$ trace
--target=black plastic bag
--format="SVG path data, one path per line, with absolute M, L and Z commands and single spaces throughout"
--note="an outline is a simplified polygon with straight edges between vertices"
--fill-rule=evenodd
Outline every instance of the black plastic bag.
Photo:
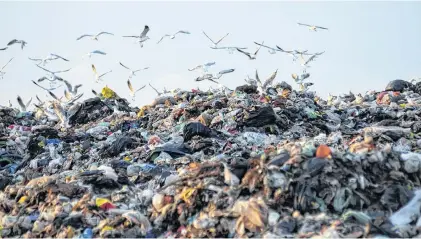
M 245 125 L 251 127 L 261 127 L 269 124 L 273 124 L 276 122 L 276 118 L 275 113 L 272 108 L 273 107 L 267 106 L 262 108 L 261 108 L 257 111 L 250 114 L 248 118 L 245 121 Z
M 189 140 L 194 136 L 198 135 L 204 137 L 210 137 L 212 132 L 212 130 L 208 127 L 198 122 L 192 122 L 186 125 L 185 126 L 183 132 L 184 141 L 188 141 Z

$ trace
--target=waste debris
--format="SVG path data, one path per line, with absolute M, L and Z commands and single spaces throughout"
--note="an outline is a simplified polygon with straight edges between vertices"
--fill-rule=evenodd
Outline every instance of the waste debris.
M 205 91 L 198 90 L 170 92 L 158 96 L 150 105 L 134 108 L 107 86 L 95 98 L 59 105 L 47 102 L 34 111 L 27 111 L 6 107 L 0 108 L 0 237 L 71 237 L 84 238 L 109 237 L 182 238 L 218 237 L 222 238 L 247 237 L 353 238 L 372 237 L 421 237 L 421 93 L 419 85 L 397 80 L 388 84 L 385 91 L 362 94 L 331 95 L 325 100 L 312 91 L 297 91 L 285 82 L 277 83 L 270 82 L 263 87 L 249 84 L 237 87 L 232 92 L 224 88 Z

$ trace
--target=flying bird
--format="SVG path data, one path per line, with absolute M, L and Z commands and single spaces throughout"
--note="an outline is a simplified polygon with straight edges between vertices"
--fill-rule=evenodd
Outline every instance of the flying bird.
M 301 92 L 307 92 L 312 85 L 314 85 L 314 83 L 308 82 L 304 83 L 300 83 L 299 86 Z
M 7 63 L 0 68 L 0 79 L 3 79 L 5 74 L 7 73 L 4 71 L 5 67 L 15 58 L 11 58 Z
M 82 87 L 82 84 L 75 85 L 73 88 L 72 84 L 67 81 L 63 79 L 59 80 L 62 81 L 63 81 L 67 88 L 67 91 L 72 95 L 77 95 L 78 88 Z
M 248 48 L 244 47 L 236 47 L 226 46 L 224 47 L 210 47 L 211 49 L 220 50 L 227 50 L 229 54 L 233 54 L 235 50 L 236 51 L 238 49 L 242 50 L 246 50 Z
M 267 48 L 269 53 L 272 54 L 276 54 L 277 51 L 281 51 L 278 49 L 276 49 L 272 47 L 270 47 L 260 43 L 254 42 L 255 44 L 260 46 L 263 47 Z
M 140 69 L 134 70 L 133 70 L 130 68 L 126 66 L 120 62 L 119 63 L 120 65 L 125 68 L 129 70 L 130 72 L 129 78 L 130 80 L 133 76 L 137 76 L 136 75 L 135 73 L 140 71 L 143 70 L 149 69 L 149 67 L 145 67 Z
M 147 86 L 145 85 L 136 90 L 135 91 L 130 81 L 130 78 L 129 80 L 128 78 L 127 83 L 129 89 L 130 95 L 131 95 L 134 102 L 135 98 L 135 94 L 139 91 L 145 88 Z
M 200 76 L 195 79 L 195 81 L 199 82 L 200 81 L 208 80 L 213 82 L 219 84 L 216 80 L 221 78 L 223 75 L 234 72 L 236 70 L 234 69 L 225 69 L 227 70 L 222 70 L 215 75 L 210 73 L 207 73 Z
M 24 104 L 22 98 L 19 96 L 17 96 L 17 101 L 20 107 L 21 107 L 21 111 L 26 112 L 32 100 L 32 96 L 30 99 L 26 104 Z
M 32 58 L 28 57 L 29 59 L 30 60 L 35 61 L 39 61 L 38 65 L 40 64 L 44 66 L 44 65 L 50 61 L 61 59 L 62 60 L 68 62 L 69 60 L 56 54 L 54 54 L 50 53 L 47 57 L 40 59 L 42 58 Z
M 86 37 L 91 37 L 92 40 L 94 40 L 98 41 L 98 37 L 101 35 L 114 35 L 114 34 L 107 32 L 103 32 L 105 31 L 101 32 L 95 35 L 85 34 L 76 39 L 77 40 L 79 40 Z
M 289 55 L 293 58 L 293 61 L 295 61 L 299 58 L 294 54 L 294 51 L 283 50 L 282 48 L 276 45 L 277 49 L 281 50 L 280 51 Z
M 292 77 L 295 81 L 295 82 L 299 84 L 300 83 L 302 82 L 309 77 L 310 77 L 310 74 L 308 73 L 304 73 L 299 76 L 297 74 L 293 73 L 292 76 Z
M 214 65 L 217 63 L 213 62 L 210 62 L 200 65 L 197 66 L 187 70 L 192 71 L 197 70 L 199 69 L 203 71 L 201 72 L 207 72 L 209 67 Z
M 255 60 L 258 52 L 259 52 L 259 51 L 261 47 L 262 46 L 259 46 L 255 53 L 252 54 L 244 51 L 240 49 L 237 48 L 237 52 L 238 51 L 249 57 L 250 60 Z M 263 41 L 262 44 L 264 43 Z
M 94 54 L 106 55 L 107 53 L 104 52 L 99 50 L 96 50 L 92 51 L 88 53 L 81 58 L 83 58 L 87 56 L 87 57 L 92 58 L 90 57 Z
M 9 46 L 16 44 L 21 44 L 21 49 L 22 49 L 26 46 L 27 42 L 23 40 L 20 40 L 14 39 L 12 40 L 6 45 Z
M 179 31 L 172 35 L 168 34 L 166 34 L 156 43 L 159 44 L 165 37 L 169 37 L 170 39 L 174 39 L 176 35 L 180 33 L 185 34 L 190 34 L 190 32 L 182 30 Z
M 305 68 L 310 66 L 307 65 L 312 61 L 313 61 L 319 56 L 323 54 L 325 52 L 319 52 L 321 53 L 316 53 L 314 54 L 306 60 L 305 60 L 303 56 L 301 54 L 301 66 Z M 305 69 L 304 70 L 305 72 Z
M 217 41 L 216 42 L 214 41 L 203 31 L 203 33 L 213 44 L 213 49 L 217 48 L 217 46 L 223 39 L 229 35 L 229 33 L 228 33 L 221 38 Z
M 47 80 L 51 83 L 55 82 L 57 80 L 61 80 L 63 79 L 55 74 L 66 72 L 68 72 L 71 68 L 66 70 L 58 71 L 53 71 L 55 72 L 46 69 L 38 65 L 35 65 L 39 68 L 45 71 L 49 74 L 49 77 L 45 77 L 45 76 L 39 79 L 38 78 L 38 82 L 43 82 L 41 81 Z
M 124 36 L 122 37 L 138 38 L 138 41 L 141 47 L 143 47 L 143 42 L 144 42 L 149 39 L 151 39 L 147 36 L 146 36 L 150 29 L 146 24 L 144 28 L 144 29 L 139 36 Z
M 46 88 L 44 87 L 32 80 L 33 84 L 34 84 L 42 89 L 46 91 L 52 91 L 56 89 L 61 87 L 61 85 L 57 86 L 59 87 L 54 87 Z
M 160 95 L 164 94 L 164 92 L 160 92 L 149 83 L 149 86 L 156 92 L 158 96 L 162 96 Z
M 328 28 L 318 26 L 306 24 L 300 23 L 298 23 L 298 25 L 303 26 L 305 26 L 309 28 L 309 30 L 313 31 L 317 31 L 317 29 L 328 30 Z
M 105 76 L 107 74 L 113 71 L 111 70 L 109 71 L 100 75 L 97 73 L 96 67 L 92 64 L 92 69 L 95 75 L 95 79 L 97 83 L 101 80 L 101 78 Z

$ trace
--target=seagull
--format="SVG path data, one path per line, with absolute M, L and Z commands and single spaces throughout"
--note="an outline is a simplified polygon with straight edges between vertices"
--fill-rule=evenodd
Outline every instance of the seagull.
M 221 70 L 216 76 L 215 75 L 213 79 L 220 79 L 222 76 L 223 75 L 234 72 L 236 70 L 234 69 L 227 69 L 225 70 Z
M 293 61 L 296 61 L 298 57 L 294 54 L 294 51 L 290 51 L 284 50 L 280 47 L 276 45 L 276 46 L 280 51 L 285 53 L 293 57 Z
M 4 68 L 15 58 L 12 57 L 7 63 L 0 68 L 0 79 L 3 79 L 5 74 L 7 73 L 4 71 L 3 72 Z
M 149 83 L 149 86 L 156 92 L 158 96 L 162 96 L 160 95 L 164 94 L 164 92 L 160 92 Z
M 254 54 L 251 54 L 242 50 L 237 48 L 237 52 L 238 51 L 244 54 L 249 57 L 250 60 L 255 60 L 258 52 L 259 52 L 259 51 L 261 47 L 260 45 Z M 263 41 L 262 44 L 264 43 Z
M 267 46 L 266 45 L 255 42 L 254 42 L 255 44 L 260 46 L 263 47 L 267 48 L 269 53 L 272 54 L 276 54 L 277 51 L 281 51 L 278 49 L 277 49 Z
M 310 29 L 309 30 L 313 31 L 317 31 L 317 29 L 329 30 L 328 29 L 328 28 L 318 26 L 306 24 L 300 23 L 297 24 L 301 26 L 306 26 Z
M 48 56 L 42 59 L 31 58 L 29 57 L 28 56 L 29 60 L 35 61 L 39 61 L 38 65 L 41 64 L 44 66 L 49 61 L 51 61 L 59 59 L 63 60 L 68 62 L 70 60 L 67 60 L 67 59 L 55 54 L 50 53 Z
M 61 73 L 69 71 L 70 69 L 65 70 L 61 71 L 56 71 L 54 72 L 46 69 L 38 65 L 35 66 L 40 67 L 38 68 L 42 69 L 47 72 L 48 72 L 49 76 L 50 77 L 43 77 L 39 79 L 38 78 L 38 82 L 41 82 L 45 80 L 49 80 L 51 82 L 55 82 L 57 80 L 62 80 L 62 78 L 57 76 L 56 74 L 59 73 Z
M 310 82 L 305 82 L 307 83 L 300 83 L 299 85 L 301 93 L 302 92 L 307 92 L 310 86 L 314 85 L 314 84 Z
M 21 44 L 21 49 L 22 49 L 26 46 L 27 42 L 23 40 L 20 40 L 14 39 L 10 41 L 7 45 L 8 46 L 10 46 L 14 44 Z
M 138 38 L 138 41 L 141 47 L 143 47 L 143 42 L 144 42 L 149 39 L 151 39 L 147 36 L 146 36 L 150 29 L 146 24 L 144 28 L 144 29 L 139 36 L 122 36 L 125 37 Z
M 145 88 L 147 86 L 145 85 L 136 90 L 135 91 L 130 81 L 130 79 L 127 80 L 127 81 L 128 89 L 129 87 L 130 96 L 132 96 L 132 99 L 134 102 L 135 98 L 135 94 L 139 91 Z
M 92 54 L 97 54 L 104 55 L 108 54 L 104 52 L 99 50 L 96 50 L 92 51 L 88 53 L 81 58 L 84 58 L 86 56 L 90 58 L 91 58 Z
M 110 35 L 114 35 L 114 34 L 107 32 L 101 32 L 95 35 L 85 34 L 76 39 L 77 40 L 79 40 L 86 37 L 91 37 L 92 40 L 94 40 L 98 41 L 98 37 L 101 35 L 105 34 Z
M 247 74 L 247 79 L 244 79 L 245 82 L 253 86 L 257 86 L 257 80 L 251 79 Z
M 205 36 L 213 43 L 213 49 L 217 48 L 217 46 L 223 39 L 229 35 L 229 33 L 228 33 L 221 38 L 217 41 L 216 42 L 211 39 L 204 31 L 202 31 Z
M 26 104 L 24 104 L 22 98 L 19 96 L 17 96 L 17 101 L 20 107 L 21 107 L 21 111 L 24 112 L 26 112 L 32 100 L 32 96 L 30 99 Z
M 186 34 L 190 34 L 190 32 L 181 30 L 172 35 L 166 34 L 156 43 L 159 44 L 165 37 L 169 37 L 170 39 L 174 39 L 177 34 L 181 33 Z
M 37 86 L 44 90 L 48 91 L 52 91 L 56 89 L 61 87 L 61 85 L 57 86 L 59 87 L 54 87 L 46 88 L 44 87 L 32 80 L 33 83 Z
M 229 54 L 233 54 L 233 53 L 236 49 L 245 50 L 248 48 L 244 47 L 228 47 L 224 46 L 226 47 L 209 47 L 212 49 L 217 49 L 215 50 L 220 49 L 227 50 Z
M 8 100 L 8 107 L 10 108 L 14 107 L 13 106 L 10 100 Z
M 210 73 L 207 73 L 200 76 L 195 79 L 195 81 L 199 82 L 200 81 L 208 80 L 213 82 L 219 84 L 216 80 L 221 78 L 223 75 L 234 72 L 236 70 L 234 69 L 225 69 L 227 70 L 222 70 L 215 75 Z
M 203 71 L 201 72 L 208 72 L 208 68 L 211 66 L 215 65 L 217 63 L 213 62 L 210 62 L 203 64 L 187 70 L 192 71 L 200 69 Z
M 98 75 L 96 68 L 92 63 L 92 69 L 95 75 L 95 79 L 98 84 L 99 80 L 101 80 L 102 77 L 111 72 L 113 71 L 111 70 L 109 71 L 100 75 Z
M 142 69 L 133 70 L 130 68 L 126 66 L 120 62 L 119 63 L 120 65 L 125 68 L 129 70 L 130 72 L 129 79 L 136 75 L 135 73 L 140 71 L 143 70 L 149 69 L 149 67 L 141 68 Z
M 62 79 L 59 81 L 63 81 L 67 88 L 67 91 L 72 95 L 77 95 L 78 88 L 82 87 L 82 84 L 75 85 L 74 87 L 67 81 Z
M 293 72 L 292 77 L 295 81 L 297 84 L 298 82 L 298 84 L 302 82 L 309 77 L 310 77 L 310 74 L 308 73 L 304 73 L 300 75 L 302 76 L 298 76 L 298 75 L 294 73 Z
M 301 54 L 301 66 L 307 68 L 305 67 L 309 67 L 308 65 L 310 62 L 315 60 L 318 56 L 323 54 L 325 52 L 320 52 L 322 53 L 316 53 L 314 54 L 306 60 L 305 60 L 303 56 Z

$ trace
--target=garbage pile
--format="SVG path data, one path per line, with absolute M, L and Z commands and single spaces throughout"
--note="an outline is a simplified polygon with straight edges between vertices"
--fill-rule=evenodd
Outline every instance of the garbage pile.
M 160 96 L 149 105 L 138 108 L 129 107 L 128 102 L 113 95 L 97 97 L 73 104 L 66 113 L 66 124 L 62 124 L 45 110 L 25 112 L 10 108 L 0 108 L 0 237 L 76 237 L 80 238 L 109 237 L 177 238 L 182 237 L 260 237 L 264 238 L 275 237 L 335 238 L 344 237 L 419 237 L 421 232 L 421 174 L 421 85 L 398 80 L 390 83 L 385 91 L 331 96 L 324 100 L 311 91 L 296 91 L 284 82 L 262 89 L 252 85 L 242 85 L 231 91 L 227 89 L 179 91 Z

